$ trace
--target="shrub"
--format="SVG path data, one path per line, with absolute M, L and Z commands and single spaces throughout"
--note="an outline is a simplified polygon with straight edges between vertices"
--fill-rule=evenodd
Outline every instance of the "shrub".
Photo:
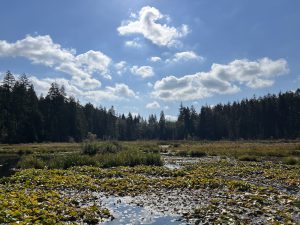
M 88 132 L 87 136 L 87 140 L 88 140 L 92 142 L 92 141 L 96 141 L 97 137 L 97 135 L 90 132 Z
M 140 151 L 134 150 L 125 150 L 127 151 L 123 151 L 116 153 L 112 154 L 112 153 L 109 154 L 97 155 L 97 158 L 100 163 L 102 167 L 109 167 L 126 166 L 147 165 L 155 165 L 160 166 L 163 164 L 161 158 L 159 154 L 148 153 L 144 153 Z
M 160 151 L 159 147 L 157 145 L 153 144 L 143 144 L 145 145 L 141 145 L 139 148 L 141 151 L 151 153 L 159 153 Z
M 84 142 L 82 149 L 82 154 L 93 155 L 94 155 L 99 151 L 99 147 L 97 143 L 96 142 L 92 142 L 88 141 L 86 142 Z
M 24 169 L 30 168 L 41 169 L 45 167 L 45 163 L 40 159 L 38 158 L 34 155 L 26 155 L 28 156 L 23 156 L 20 160 L 17 165 L 17 167 Z
M 114 153 L 119 151 L 122 150 L 122 145 L 115 141 L 110 142 L 101 142 L 103 143 L 92 141 L 86 141 L 83 145 L 82 149 L 82 153 L 85 154 L 90 155 L 94 155 L 98 153 L 100 154 L 109 153 Z
M 243 161 L 258 161 L 258 158 L 255 156 L 245 155 L 241 155 L 243 156 L 239 156 L 238 159 L 238 160 Z
M 87 155 L 73 154 L 65 154 L 67 155 L 57 156 L 51 157 L 46 163 L 47 167 L 51 169 L 66 169 L 75 166 L 97 166 L 98 164 L 94 157 L 91 157 Z
M 287 157 L 286 159 L 285 157 L 283 161 L 285 164 L 292 165 L 300 164 L 300 159 L 299 159 L 295 157 Z
M 177 151 L 175 154 L 176 156 L 180 156 L 184 157 L 188 156 L 188 152 L 184 150 L 179 150 L 181 151 Z
M 175 148 L 179 147 L 181 145 L 178 143 L 174 143 L 173 146 Z
M 202 151 L 193 150 L 189 152 L 189 155 L 192 157 L 203 157 L 207 156 L 207 153 Z

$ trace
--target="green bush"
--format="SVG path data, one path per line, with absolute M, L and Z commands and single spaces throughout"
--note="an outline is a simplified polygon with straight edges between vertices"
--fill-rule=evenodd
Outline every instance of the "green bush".
M 258 161 L 259 161 L 257 157 L 255 156 L 245 155 L 241 155 L 243 156 L 239 156 L 238 159 L 238 160 L 243 161 L 255 161 L 253 162 Z
M 115 141 L 103 142 L 89 141 L 85 141 L 82 148 L 82 153 L 88 155 L 94 155 L 98 153 L 102 154 L 107 153 L 114 153 L 119 151 L 122 150 L 122 145 L 118 143 L 120 142 Z
M 90 155 L 94 155 L 99 151 L 99 147 L 97 143 L 97 142 L 86 141 L 88 142 L 84 142 L 82 149 L 82 154 Z
M 64 155 L 51 157 L 46 163 L 47 167 L 51 169 L 66 169 L 75 166 L 97 166 L 99 165 L 97 161 L 92 157 L 87 155 L 75 154 L 66 154 Z
M 140 151 L 136 150 L 125 150 L 127 151 L 123 151 L 116 153 L 112 154 L 112 153 L 108 154 L 98 155 L 96 157 L 100 163 L 101 166 L 106 168 L 110 167 L 125 166 L 148 165 L 153 165 L 160 166 L 163 164 L 161 158 L 159 154 L 148 153 L 144 153 Z
M 207 153 L 202 151 L 193 150 L 189 152 L 189 155 L 192 157 L 203 157 L 207 156 Z
M 182 150 L 178 151 L 176 151 L 175 155 L 178 156 L 184 157 L 188 156 L 188 151 Z
M 26 169 L 29 168 L 41 169 L 45 167 L 45 163 L 40 159 L 38 158 L 34 155 L 26 155 L 21 158 L 17 165 L 18 168 Z
M 283 162 L 286 164 L 291 165 L 295 165 L 300 164 L 300 159 L 295 157 L 287 157 L 283 159 Z

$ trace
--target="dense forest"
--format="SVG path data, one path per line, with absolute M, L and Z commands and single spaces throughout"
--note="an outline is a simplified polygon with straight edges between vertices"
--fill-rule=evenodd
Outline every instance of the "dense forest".
M 203 106 L 198 113 L 193 106 L 189 107 L 180 106 L 177 121 L 166 121 L 163 110 L 159 117 L 151 114 L 147 120 L 139 116 L 134 116 L 130 113 L 126 115 L 118 115 L 112 107 L 108 109 L 101 107 L 96 107 L 89 103 L 83 106 L 72 97 L 67 97 L 63 87 L 53 82 L 46 97 L 37 97 L 32 84 L 24 74 L 17 79 L 8 70 L 0 87 L 0 143 L 19 143 L 51 141 L 55 142 L 72 141 L 80 141 L 86 138 L 89 133 L 96 134 L 99 139 L 135 140 L 140 139 L 160 139 L 164 140 L 173 139 L 210 139 L 214 140 L 223 139 L 261 139 L 282 138 L 291 139 L 300 137 L 300 89 L 293 92 L 280 93 L 276 95 L 269 95 L 259 98 L 245 99 L 241 101 L 213 106 Z

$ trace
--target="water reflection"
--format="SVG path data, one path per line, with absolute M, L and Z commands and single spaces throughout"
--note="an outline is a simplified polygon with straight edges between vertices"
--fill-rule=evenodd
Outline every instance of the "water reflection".
M 17 155 L 13 155 L 1 154 L 0 157 L 0 179 L 1 177 L 10 176 L 13 172 L 13 170 L 12 169 L 16 167 L 18 160 L 19 162 L 20 157 Z
M 180 216 L 162 214 L 148 208 L 141 207 L 134 204 L 130 204 L 131 200 L 131 197 L 101 197 L 101 204 L 106 207 L 111 211 L 115 218 L 114 220 L 105 222 L 102 224 L 109 225 L 138 225 L 145 224 L 158 225 L 162 224 L 167 225 L 179 225 L 184 224 L 180 220 Z

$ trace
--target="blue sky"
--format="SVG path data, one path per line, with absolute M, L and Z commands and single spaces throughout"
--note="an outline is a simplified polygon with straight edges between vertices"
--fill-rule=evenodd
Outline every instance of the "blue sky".
M 134 112 L 144 116 L 164 110 L 166 115 L 176 116 L 181 101 L 185 105 L 194 105 L 198 111 L 202 105 L 213 105 L 220 102 L 225 103 L 243 98 L 296 89 L 300 84 L 300 1 L 267 0 L 263 1 L 250 0 L 246 1 L 235 0 L 225 1 L 191 0 L 187 1 L 175 0 L 153 1 L 113 0 L 107 1 L 91 0 L 41 1 L 35 0 L 21 1 L 12 0 L 0 2 L 0 73 L 10 70 L 16 74 L 26 73 L 35 85 L 37 92 L 45 95 L 51 82 L 64 84 L 68 95 L 76 96 L 82 103 L 91 102 L 97 106 L 101 105 L 107 107 L 114 105 L 117 112 L 123 113 Z

